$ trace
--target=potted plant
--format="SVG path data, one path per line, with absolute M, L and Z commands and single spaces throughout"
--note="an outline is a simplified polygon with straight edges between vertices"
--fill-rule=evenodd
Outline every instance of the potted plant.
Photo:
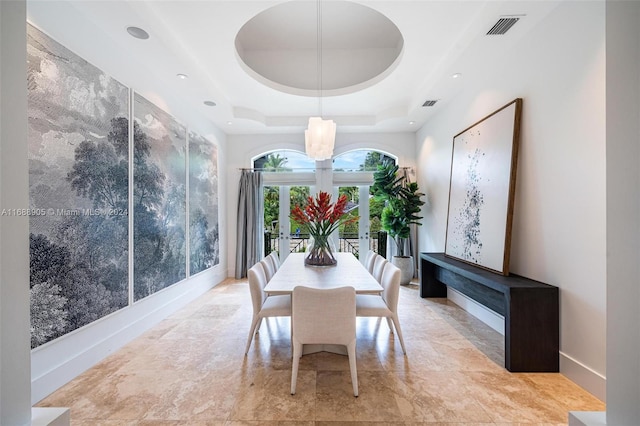
M 419 220 L 423 218 L 418 215 L 424 202 L 421 198 L 424 194 L 419 192 L 417 183 L 408 181 L 404 176 L 398 176 L 399 167 L 391 162 L 384 162 L 374 173 L 374 182 L 371 188 L 372 195 L 379 200 L 384 200 L 386 204 L 382 211 L 381 220 L 381 226 L 391 237 L 395 244 L 397 249 L 396 255 L 392 257 L 392 263 L 399 267 L 402 272 L 401 284 L 408 284 L 413 276 L 414 270 L 413 257 L 406 253 L 406 241 L 409 237 L 412 224 L 422 225 Z

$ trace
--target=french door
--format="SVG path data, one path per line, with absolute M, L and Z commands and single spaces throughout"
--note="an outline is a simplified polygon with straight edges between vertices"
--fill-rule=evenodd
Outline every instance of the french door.
M 277 251 L 281 262 L 285 260 L 289 253 L 305 251 L 308 240 L 308 234 L 296 224 L 292 224 L 290 217 L 290 211 L 296 205 L 303 206 L 311 192 L 311 186 L 303 185 L 280 185 L 276 186 L 265 186 L 263 191 L 265 204 L 265 226 L 268 230 L 265 234 L 265 239 L 271 238 L 265 242 L 265 252 L 270 251 Z
M 377 232 L 380 226 L 379 209 L 374 202 L 371 210 L 369 193 L 370 183 L 373 179 L 371 173 L 351 173 L 337 172 L 323 180 L 323 169 L 314 173 L 281 173 L 265 174 L 264 199 L 265 203 L 265 255 L 277 250 L 281 261 L 285 260 L 289 253 L 305 251 L 309 242 L 309 236 L 306 229 L 290 220 L 290 209 L 296 205 L 305 206 L 309 195 L 315 195 L 319 187 L 323 187 L 332 192 L 332 201 L 337 201 L 339 194 L 346 194 L 349 201 L 350 214 L 358 216 L 357 222 L 341 229 L 333 235 L 335 246 L 339 251 L 352 253 L 363 262 L 367 251 L 371 249 L 377 250 Z M 316 186 L 312 182 L 320 182 L 321 186 Z M 371 227 L 375 228 L 373 237 L 372 239 Z
M 334 192 L 334 197 L 337 201 L 338 196 L 342 194 L 346 195 L 348 199 L 348 214 L 354 215 L 358 216 L 358 220 L 353 224 L 347 226 L 340 232 L 338 244 L 336 245 L 340 251 L 354 253 L 364 265 L 365 254 L 370 249 L 369 191 L 369 185 L 358 185 L 356 186 L 343 186 L 335 187 Z

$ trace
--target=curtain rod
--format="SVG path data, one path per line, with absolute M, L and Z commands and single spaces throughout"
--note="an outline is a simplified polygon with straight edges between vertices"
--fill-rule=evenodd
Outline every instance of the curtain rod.
M 257 168 L 238 168 L 238 170 L 243 171 L 263 171 L 276 172 L 280 173 L 285 171 L 280 171 L 271 169 Z M 332 168 L 324 167 L 320 167 L 316 168 L 297 168 L 290 171 L 306 171 L 325 170 L 329 170 Z
M 335 170 L 331 167 L 317 167 L 312 168 L 297 168 L 290 171 L 305 171 L 328 170 Z M 280 173 L 281 171 L 269 169 L 259 168 L 238 168 L 238 170 L 243 171 L 265 171 L 276 172 Z M 410 166 L 403 166 L 398 169 L 405 170 L 411 170 L 414 168 Z M 368 170 L 362 172 L 374 172 L 374 170 Z M 342 171 L 345 172 L 355 172 L 354 170 Z M 334 171 L 341 172 L 340 170 L 336 170 Z

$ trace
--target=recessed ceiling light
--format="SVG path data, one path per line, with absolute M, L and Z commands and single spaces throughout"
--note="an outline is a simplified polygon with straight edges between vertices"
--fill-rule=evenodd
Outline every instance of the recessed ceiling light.
M 228 126 L 229 125 L 232 125 L 232 121 L 227 121 Z
M 452 75 L 453 76 L 451 77 L 455 79 L 460 77 L 463 75 L 460 73 L 456 73 Z
M 149 34 L 144 30 L 138 27 L 133 26 L 129 26 L 128 28 L 127 26 L 127 32 L 132 36 L 139 39 L 147 39 L 149 38 Z
M 415 121 L 409 121 L 409 125 L 414 125 L 415 123 Z
M 188 78 L 188 75 L 179 73 L 179 74 L 176 75 L 178 78 L 184 80 Z
M 208 101 L 203 101 L 204 105 L 212 107 L 216 106 L 216 103 L 214 101 L 206 100 Z

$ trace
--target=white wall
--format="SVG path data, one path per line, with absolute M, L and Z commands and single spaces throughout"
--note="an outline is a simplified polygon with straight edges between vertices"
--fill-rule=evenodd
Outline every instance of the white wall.
M 452 100 L 444 100 L 441 110 L 418 133 L 419 184 L 427 192 L 429 202 L 425 214 L 425 225 L 418 230 L 420 251 L 444 251 L 452 142 L 453 136 L 517 97 L 524 98 L 511 254 L 511 272 L 558 286 L 560 291 L 561 372 L 600 398 L 605 399 L 606 286 L 605 195 L 605 75 L 604 2 L 565 2 L 552 11 L 539 26 L 526 35 L 504 58 L 504 62 L 487 64 L 486 69 L 476 69 L 463 74 L 461 94 Z
M 640 423 L 640 334 L 637 329 L 640 322 L 640 258 L 640 230 L 638 223 L 640 212 L 640 47 L 640 2 L 607 1 L 607 82 L 607 124 L 606 128 L 607 146 L 607 296 L 607 404 L 606 423 L 612 425 L 631 425 Z
M 227 197 L 227 213 L 228 221 L 227 231 L 229 236 L 228 253 L 228 270 L 231 276 L 235 270 L 235 261 L 238 189 L 240 176 L 240 168 L 248 168 L 252 166 L 251 159 L 261 154 L 274 150 L 290 149 L 304 152 L 304 134 L 302 131 L 298 134 L 260 135 L 227 135 L 227 143 L 230 148 L 227 165 Z M 338 130 L 334 155 L 357 149 L 372 149 L 387 152 L 398 157 L 399 166 L 416 167 L 415 154 L 415 135 L 410 133 L 364 134 L 342 133 Z
M 29 358 L 30 339 L 29 320 L 29 257 L 28 218 L 2 214 L 0 221 L 0 425 L 30 425 L 31 414 L 29 373 L 30 369 Z M 26 29 L 24 25 L 26 14 L 26 1 L 0 2 L 0 209 L 28 209 L 28 190 L 27 139 L 26 56 Z

